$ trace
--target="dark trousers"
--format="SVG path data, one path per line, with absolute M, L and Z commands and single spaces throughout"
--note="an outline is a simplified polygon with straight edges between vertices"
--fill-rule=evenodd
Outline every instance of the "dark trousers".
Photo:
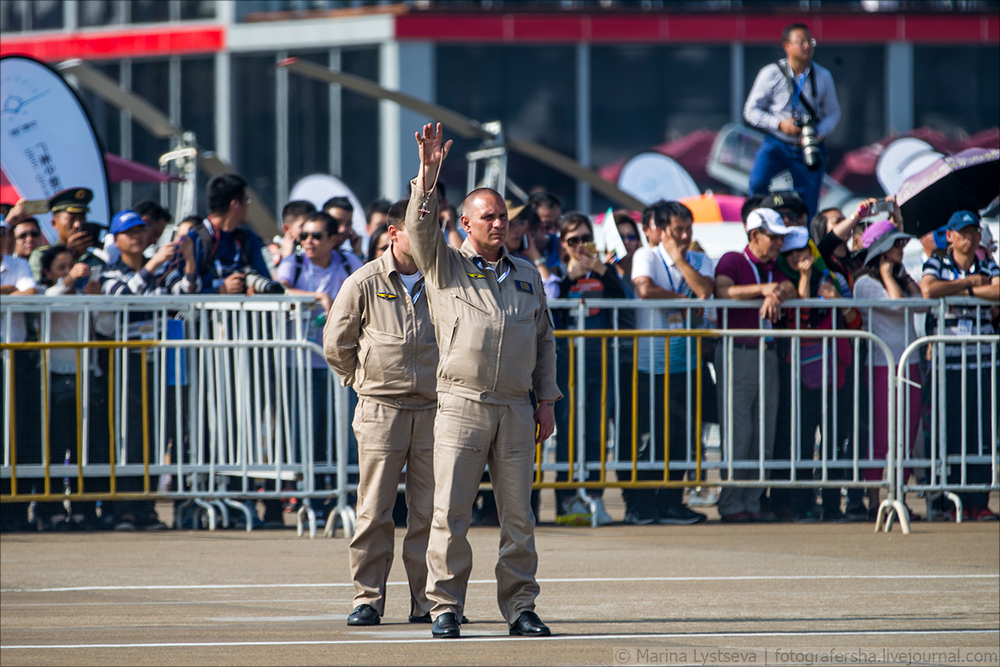
M 980 455 L 980 445 L 979 430 L 982 429 L 982 455 L 989 457 L 991 453 L 990 445 L 996 425 L 991 425 L 990 401 L 997 395 L 998 387 L 991 384 L 990 368 L 981 368 L 981 379 L 977 373 L 977 368 L 967 368 L 965 387 L 967 405 L 962 406 L 962 385 L 961 370 L 947 370 L 945 386 L 946 436 L 948 457 L 960 456 L 962 452 L 962 434 L 963 420 L 966 428 L 966 444 L 965 451 L 967 456 Z M 967 465 L 966 483 L 971 484 L 990 484 L 992 475 L 990 464 L 968 464 Z M 964 507 L 987 507 L 989 499 L 989 492 L 964 492 L 959 494 Z M 961 463 L 956 461 L 949 464 L 948 484 L 961 484 Z M 982 399 L 983 409 L 979 410 L 977 404 L 979 395 Z
M 780 172 L 787 169 L 791 174 L 794 188 L 800 195 L 809 210 L 810 217 L 817 213 L 820 191 L 825 170 L 825 161 L 828 153 L 825 142 L 819 144 L 820 150 L 824 164 L 814 171 L 810 171 L 805 163 L 801 147 L 797 144 L 789 144 L 769 134 L 765 138 L 756 156 L 753 168 L 750 175 L 749 188 L 752 194 L 768 195 L 771 180 Z
M 695 376 L 692 371 L 690 378 L 692 385 L 691 420 L 687 414 L 687 373 L 670 374 L 668 411 L 670 424 L 664 424 L 664 374 L 651 375 L 640 371 L 638 375 L 637 406 L 637 457 L 639 462 L 650 460 L 651 456 L 661 463 L 664 459 L 664 450 L 668 451 L 670 462 L 677 464 L 687 460 L 687 441 L 690 434 L 692 446 L 691 459 L 695 457 L 694 449 L 697 439 L 695 428 L 697 421 Z M 623 489 L 622 495 L 626 505 L 626 512 L 660 515 L 665 508 L 681 506 L 683 494 L 683 488 L 663 488 L 659 489 Z M 631 461 L 631 432 L 623 432 L 620 447 L 620 460 Z M 662 480 L 665 472 L 661 469 L 637 470 L 635 480 Z M 688 472 L 672 464 L 668 474 L 669 480 L 683 480 Z M 625 481 L 633 481 L 632 470 L 621 470 L 618 478 Z M 651 394 L 653 403 L 651 416 L 650 407 Z M 650 388 L 651 376 L 653 381 L 652 392 Z M 655 428 L 655 439 L 651 434 Z M 627 409 L 623 402 L 622 410 Z

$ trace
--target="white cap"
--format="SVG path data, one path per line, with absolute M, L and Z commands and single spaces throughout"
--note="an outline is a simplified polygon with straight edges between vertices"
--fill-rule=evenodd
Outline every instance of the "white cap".
M 807 247 L 810 239 L 808 231 L 803 227 L 790 227 L 784 238 L 781 252 L 787 252 Z
M 748 233 L 752 229 L 762 228 L 773 234 L 783 236 L 789 234 L 791 228 L 785 226 L 782 221 L 780 214 L 772 209 L 760 208 L 751 212 L 748 216 L 746 229 Z

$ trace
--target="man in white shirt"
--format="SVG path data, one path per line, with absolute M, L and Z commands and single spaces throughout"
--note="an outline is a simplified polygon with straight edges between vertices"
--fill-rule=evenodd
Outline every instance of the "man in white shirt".
M 782 43 L 786 57 L 760 69 L 744 107 L 744 117 L 750 125 L 767 133 L 755 161 L 749 184 L 751 194 L 768 194 L 771 179 L 786 168 L 791 174 L 794 186 L 808 207 L 810 217 L 819 211 L 819 195 L 825 169 L 826 151 L 824 140 L 834 131 L 841 115 L 833 79 L 829 70 L 812 61 L 816 42 L 805 23 L 792 23 L 783 30 Z M 814 129 L 819 155 L 813 160 L 803 151 L 802 138 L 807 125 Z
M 695 338 L 670 338 L 669 372 L 665 364 L 664 338 L 640 338 L 638 358 L 638 454 L 640 461 L 653 461 L 662 466 L 666 441 L 671 464 L 669 474 L 670 480 L 682 480 L 686 472 L 677 464 L 694 459 L 696 416 L 693 412 L 698 389 L 694 382 L 697 366 Z M 689 250 L 693 239 L 693 214 L 681 202 L 660 200 L 643 212 L 644 226 L 657 229 L 659 245 L 637 250 L 633 259 L 632 278 L 639 299 L 709 299 L 715 291 L 714 266 L 707 254 Z M 652 490 L 625 489 L 622 494 L 626 504 L 626 522 L 642 525 L 655 522 L 663 524 L 690 524 L 704 522 L 707 518 L 683 505 L 681 487 Z M 696 311 L 660 308 L 637 310 L 637 329 L 653 330 L 699 328 L 704 327 L 702 315 Z M 669 433 L 665 432 L 663 411 L 666 375 L 669 375 Z M 663 479 L 661 469 L 636 471 L 638 480 Z M 631 456 L 631 433 L 625 432 L 619 450 Z M 631 377 L 622 378 L 622 384 L 631 385 Z

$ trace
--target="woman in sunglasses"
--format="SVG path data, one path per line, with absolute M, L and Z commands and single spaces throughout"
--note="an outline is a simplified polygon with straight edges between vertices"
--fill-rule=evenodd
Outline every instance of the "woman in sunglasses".
M 862 248 L 866 250 L 863 267 L 856 273 L 854 295 L 859 300 L 891 300 L 907 298 L 921 298 L 920 287 L 905 270 L 902 263 L 905 245 L 915 237 L 900 231 L 891 221 L 881 221 L 869 226 L 862 238 Z M 894 358 L 898 360 L 906 346 L 917 338 L 912 315 L 925 309 L 908 309 L 888 303 L 883 307 L 872 308 L 870 318 L 871 331 L 888 345 Z M 869 362 L 873 366 L 870 399 L 872 403 L 873 459 L 885 459 L 888 451 L 888 417 L 887 407 L 888 395 L 888 365 L 884 353 L 872 345 L 873 355 Z M 921 397 L 920 378 L 916 355 L 911 355 L 907 378 L 914 381 L 906 384 L 910 404 L 907 447 L 911 450 L 919 429 Z M 869 520 L 875 520 L 879 503 L 879 489 L 869 489 Z M 882 478 L 882 469 L 868 468 L 861 471 L 863 479 L 877 481 Z M 911 519 L 916 518 L 911 511 Z
M 559 283 L 559 297 L 575 299 L 628 298 L 614 266 L 604 262 L 596 247 L 593 226 L 584 214 L 573 212 L 563 216 L 560 223 L 560 252 L 565 268 L 564 277 Z M 588 398 L 585 429 L 587 464 L 599 464 L 603 453 L 602 434 L 606 440 L 606 429 L 602 429 L 600 398 L 603 394 L 611 414 L 614 404 L 614 388 L 610 371 L 612 355 L 608 354 L 608 367 L 602 369 L 602 345 L 606 344 L 603 339 L 586 339 L 585 344 L 586 382 L 575 387 L 575 392 L 583 391 Z M 603 490 L 590 488 L 586 502 L 571 491 L 557 491 L 557 512 L 561 515 L 590 514 L 595 525 L 611 523 L 602 500 Z M 568 417 L 569 399 L 556 403 L 557 433 L 557 456 L 559 461 L 568 461 Z M 564 395 L 571 396 L 568 385 L 569 376 L 567 339 L 557 339 L 557 380 Z M 608 329 L 613 327 L 612 310 L 603 308 L 589 308 L 582 324 L 583 329 Z M 574 312 L 556 308 L 554 315 L 556 329 L 580 329 L 581 325 Z M 588 481 L 597 481 L 600 477 L 599 468 L 587 474 Z M 562 471 L 556 479 L 565 480 L 567 475 Z M 602 387 L 607 377 L 606 390 Z

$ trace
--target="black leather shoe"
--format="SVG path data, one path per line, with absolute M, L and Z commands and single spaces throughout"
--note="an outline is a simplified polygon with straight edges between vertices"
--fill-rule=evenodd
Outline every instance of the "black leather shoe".
M 440 615 L 434 620 L 432 628 L 432 636 L 436 638 L 460 638 L 460 627 L 459 620 L 456 614 L 452 612 L 447 612 Z
M 509 635 L 530 636 L 539 637 L 551 635 L 551 631 L 540 619 L 533 611 L 526 611 L 521 613 L 514 623 L 510 625 Z
M 351 626 L 371 626 L 380 624 L 380 618 L 378 613 L 371 605 L 363 604 L 356 607 L 353 613 L 348 616 L 347 624 Z

